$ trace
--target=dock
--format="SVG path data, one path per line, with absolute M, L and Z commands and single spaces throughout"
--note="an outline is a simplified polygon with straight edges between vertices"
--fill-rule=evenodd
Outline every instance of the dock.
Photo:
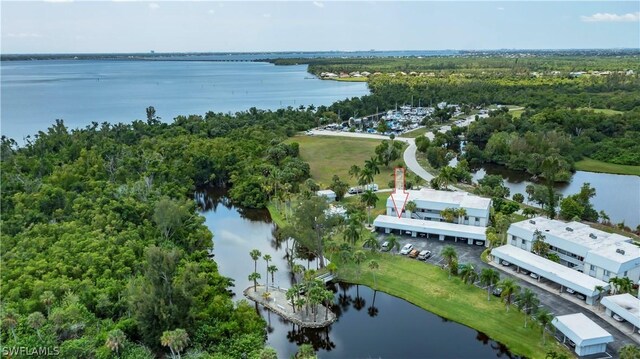
M 286 298 L 286 289 L 274 287 L 269 288 L 270 296 L 268 300 L 263 297 L 263 294 L 266 290 L 265 286 L 259 284 L 254 291 L 254 286 L 247 287 L 243 292 L 245 297 L 261 305 L 291 322 L 301 327 L 308 328 L 322 328 L 331 324 L 337 320 L 337 316 L 328 308 L 323 305 L 318 305 L 318 312 L 315 318 L 311 311 L 307 314 L 304 307 L 300 311 L 293 308 Z

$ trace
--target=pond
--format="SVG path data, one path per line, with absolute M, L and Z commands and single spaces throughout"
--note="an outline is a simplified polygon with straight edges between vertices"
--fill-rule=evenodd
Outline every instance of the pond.
M 361 286 L 338 283 L 329 286 L 335 292 L 334 311 L 338 316 L 338 321 L 324 329 L 302 329 L 261 307 L 257 309 L 268 323 L 268 345 L 276 349 L 281 357 L 288 358 L 295 354 L 300 344 L 311 343 L 317 350 L 320 358 L 471 358 L 492 358 L 497 356 L 512 357 L 506 347 L 492 340 L 483 333 L 435 315 L 399 298 Z M 293 280 L 284 256 L 285 250 L 276 241 L 273 234 L 275 227 L 267 211 L 248 209 L 232 205 L 221 189 L 195 193 L 196 200 L 200 205 L 207 225 L 214 234 L 213 249 L 221 274 L 234 279 L 236 300 L 243 299 L 242 290 L 251 285 L 248 276 L 253 270 L 254 263 L 249 254 L 254 248 L 273 257 L 272 263 L 279 268 L 274 277 L 275 285 L 288 288 Z M 264 278 L 266 266 L 264 260 L 259 260 L 258 267 Z M 316 266 L 313 260 L 299 263 L 312 268 Z
M 610 174 L 581 171 L 577 171 L 573 175 L 569 183 L 559 183 L 555 186 L 557 191 L 565 197 L 579 192 L 583 183 L 589 183 L 596 191 L 596 196 L 590 201 L 597 211 L 604 210 L 610 218 L 613 223 L 623 222 L 634 230 L 640 223 L 640 176 Z M 533 183 L 530 175 L 524 172 L 509 170 L 503 166 L 484 164 L 480 169 L 472 173 L 474 182 L 488 174 L 499 175 L 504 178 L 504 184 L 511 190 L 511 196 L 516 193 L 522 193 L 527 199 L 526 186 Z

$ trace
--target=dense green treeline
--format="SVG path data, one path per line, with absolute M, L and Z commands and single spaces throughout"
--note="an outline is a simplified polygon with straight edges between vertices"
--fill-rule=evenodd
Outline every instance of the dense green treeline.
M 220 275 L 208 252 L 212 245 L 211 236 L 191 197 L 198 185 L 230 186 L 230 195 L 235 201 L 254 207 L 263 207 L 274 193 L 273 181 L 290 191 L 309 176 L 309 166 L 298 158 L 298 144 L 281 144 L 283 138 L 301 128 L 307 128 L 315 120 L 313 112 L 289 109 L 273 112 L 252 110 L 234 115 L 208 113 L 205 117 L 179 117 L 170 125 L 153 118 L 124 125 L 94 124 L 78 130 L 69 131 L 61 120 L 20 148 L 10 139 L 2 138 L 2 204 L 1 341 L 5 347 L 58 347 L 63 358 L 111 357 L 146 358 L 171 350 L 209 353 L 217 358 L 239 358 L 244 352 L 253 358 L 264 345 L 265 325 L 252 306 L 242 300 L 234 305 L 229 289 L 233 281 Z
M 541 168 L 544 158 L 554 155 L 560 157 L 562 169 L 556 179 L 562 181 L 568 180 L 575 161 L 586 157 L 600 159 L 611 163 L 640 166 L 640 108 L 618 115 L 610 115 L 584 110 L 563 110 L 547 109 L 537 112 L 527 111 L 519 118 L 513 118 L 507 111 L 493 111 L 490 117 L 474 122 L 465 133 L 470 143 L 465 150 L 465 159 L 473 164 L 488 162 L 504 165 L 512 169 L 526 171 L 534 175 L 539 175 L 543 172 Z M 463 133 L 460 129 L 454 133 Z
M 384 58 L 320 58 L 276 59 L 270 61 L 278 65 L 309 64 L 309 72 L 317 75 L 323 72 L 339 72 L 366 71 L 371 73 L 380 72 L 386 73 L 395 72 L 431 72 L 445 76 L 452 73 L 461 73 L 481 77 L 529 76 L 531 72 L 561 71 L 566 76 L 568 72 L 579 71 L 619 71 L 632 69 L 637 73 L 640 69 L 638 62 L 639 55 L 636 51 L 623 54 L 616 54 L 616 56 L 588 55 L 583 56 L 551 54 L 542 56 L 529 57 L 523 56 L 467 56 Z

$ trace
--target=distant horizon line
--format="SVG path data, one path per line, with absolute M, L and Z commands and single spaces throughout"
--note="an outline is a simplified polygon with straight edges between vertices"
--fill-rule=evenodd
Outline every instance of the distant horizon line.
M 2 53 L 1 56 L 28 55 L 152 55 L 175 54 L 194 54 L 198 55 L 211 54 L 285 54 L 300 53 L 304 54 L 313 53 L 350 53 L 369 52 L 373 53 L 396 52 L 499 52 L 543 51 L 591 51 L 612 50 L 616 51 L 625 50 L 631 50 L 640 51 L 640 47 L 622 47 L 600 48 L 515 48 L 471 49 L 432 49 L 410 50 L 406 49 L 386 50 L 378 50 L 374 49 L 362 50 L 281 50 L 271 51 L 267 50 L 263 51 L 163 51 L 159 52 L 152 50 L 133 52 L 34 52 L 12 53 Z

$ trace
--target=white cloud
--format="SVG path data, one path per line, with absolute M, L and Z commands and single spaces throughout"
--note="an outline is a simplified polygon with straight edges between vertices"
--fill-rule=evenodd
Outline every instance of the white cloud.
M 502 11 L 504 10 L 504 7 L 497 7 L 497 10 Z
M 38 38 L 42 37 L 42 35 L 38 33 L 8 33 L 6 36 L 6 37 L 11 38 Z
M 583 22 L 640 22 L 640 12 L 636 12 L 634 13 L 629 13 L 620 15 L 616 14 L 604 13 L 597 13 L 590 16 L 580 16 Z
M 271 16 L 271 14 L 269 13 L 264 13 L 262 16 L 265 18 L 270 18 Z
M 313 1 L 313 4 L 318 7 L 321 8 L 325 7 L 323 6 L 325 5 L 321 2 L 317 1 Z
M 158 9 L 160 7 L 159 4 L 155 3 L 149 3 L 148 5 L 149 9 L 154 10 Z

